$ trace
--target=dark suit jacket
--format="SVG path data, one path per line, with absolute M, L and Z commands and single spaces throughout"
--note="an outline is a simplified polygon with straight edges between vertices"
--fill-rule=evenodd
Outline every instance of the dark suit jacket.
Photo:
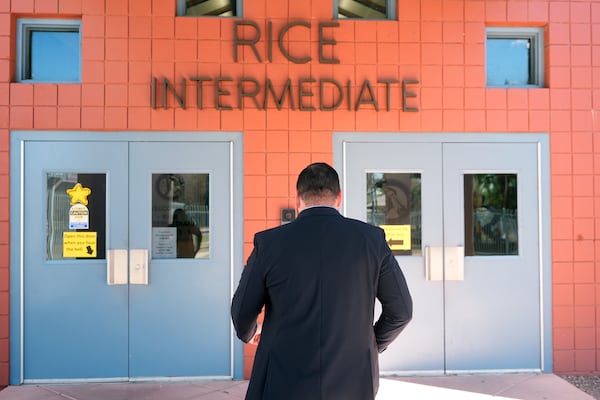
M 232 302 L 232 318 L 238 337 L 245 342 L 250 341 L 256 330 L 256 319 L 264 305 L 265 315 L 261 339 L 256 354 L 246 400 L 365 400 L 374 399 L 379 383 L 378 357 L 403 329 L 412 317 L 412 301 L 403 275 L 385 240 L 383 229 L 359 221 L 346 218 L 330 207 L 314 207 L 302 211 L 294 222 L 255 234 L 254 248 L 248 260 Z M 383 314 L 373 326 L 375 297 L 382 303 Z

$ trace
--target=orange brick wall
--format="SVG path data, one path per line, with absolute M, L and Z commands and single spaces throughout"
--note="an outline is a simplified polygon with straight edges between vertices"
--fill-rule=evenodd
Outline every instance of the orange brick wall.
M 600 3 L 594 1 L 490 0 L 397 0 L 398 21 L 340 21 L 340 27 L 326 31 L 338 41 L 332 54 L 341 61 L 339 65 L 319 64 L 317 53 L 317 24 L 322 21 L 332 21 L 332 2 L 324 0 L 245 0 L 243 18 L 257 22 L 265 34 L 268 16 L 276 31 L 288 22 L 300 20 L 311 22 L 310 43 L 305 30 L 289 31 L 289 48 L 300 53 L 310 52 L 312 63 L 293 64 L 274 51 L 273 62 L 265 62 L 264 45 L 258 44 L 264 62 L 260 62 L 245 48 L 236 64 L 233 58 L 233 18 L 175 18 L 175 0 L 0 0 L 0 385 L 8 384 L 9 228 L 9 138 L 11 129 L 76 130 L 157 130 L 240 131 L 244 133 L 245 254 L 249 255 L 253 233 L 279 223 L 279 209 L 293 205 L 295 176 L 309 161 L 332 161 L 332 133 L 336 131 L 421 132 L 549 132 L 551 141 L 554 369 L 560 373 L 600 373 L 600 246 L 595 234 L 600 228 L 600 143 L 598 113 L 600 106 Z M 172 98 L 168 109 L 150 108 L 150 77 L 167 78 L 178 86 L 183 76 L 238 77 L 245 75 L 277 82 L 311 76 L 359 82 L 385 77 L 420 80 L 413 103 L 421 110 L 416 113 L 402 112 L 398 88 L 392 89 L 391 110 L 377 112 L 365 105 L 357 112 L 342 107 L 334 112 L 278 109 L 271 103 L 266 111 L 252 107 L 223 111 L 215 109 L 213 91 L 207 89 L 204 110 L 196 109 L 193 89 L 187 91 L 188 109 L 178 108 Z M 82 18 L 82 84 L 76 85 L 14 83 L 15 18 L 32 16 Z M 485 89 L 485 29 L 486 25 L 546 26 L 546 88 L 542 89 Z M 246 366 L 252 361 L 252 349 L 246 349 Z

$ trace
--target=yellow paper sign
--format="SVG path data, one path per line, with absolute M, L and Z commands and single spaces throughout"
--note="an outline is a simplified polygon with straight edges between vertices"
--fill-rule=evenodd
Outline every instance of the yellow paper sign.
M 94 258 L 97 254 L 97 232 L 63 232 L 63 257 L 68 258 Z
M 386 240 L 389 245 L 391 250 L 411 250 L 411 225 L 379 225 L 385 232 Z

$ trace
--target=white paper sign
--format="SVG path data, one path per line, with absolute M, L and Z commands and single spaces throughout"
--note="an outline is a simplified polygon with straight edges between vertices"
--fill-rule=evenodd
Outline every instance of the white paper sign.
M 69 229 L 89 229 L 89 211 L 87 207 L 80 203 L 77 203 L 71 207 L 69 211 Z
M 177 232 L 175 227 L 157 227 L 152 229 L 153 236 L 152 243 L 152 258 L 158 259 L 163 258 L 177 258 Z

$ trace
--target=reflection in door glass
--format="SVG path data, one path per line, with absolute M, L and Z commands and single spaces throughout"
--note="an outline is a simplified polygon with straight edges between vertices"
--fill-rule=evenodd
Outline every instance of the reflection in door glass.
M 98 174 L 67 172 L 51 172 L 46 175 L 47 189 L 47 231 L 46 235 L 47 260 L 84 259 L 105 259 L 106 217 L 106 174 Z
M 152 257 L 156 259 L 175 258 L 209 258 L 210 254 L 209 213 L 209 174 L 174 174 L 164 173 L 152 175 L 153 190 L 152 197 Z
M 395 255 L 421 255 L 421 175 L 416 173 L 367 173 L 367 202 L 367 222 L 374 225 L 379 226 L 385 230 L 387 242 Z
M 465 210 L 465 256 L 518 255 L 517 174 L 464 174 Z

